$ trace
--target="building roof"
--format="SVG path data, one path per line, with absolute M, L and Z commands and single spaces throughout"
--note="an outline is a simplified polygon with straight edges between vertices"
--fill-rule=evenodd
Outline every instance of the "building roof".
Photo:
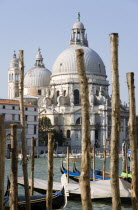
M 19 105 L 19 101 L 18 100 L 4 99 L 0 99 L 0 104 L 7 104 L 11 105 L 9 104 L 14 105 Z M 25 106 L 29 106 L 34 107 L 37 105 L 27 104 L 29 103 L 24 103 Z

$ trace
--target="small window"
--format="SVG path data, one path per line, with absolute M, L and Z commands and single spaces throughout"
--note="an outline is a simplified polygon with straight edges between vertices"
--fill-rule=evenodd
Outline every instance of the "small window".
M 37 108 L 34 108 L 34 111 L 37 111 Z
M 76 121 L 76 125 L 80 125 L 81 123 L 81 118 L 79 117 Z
M 28 119 L 28 116 L 26 114 L 25 116 L 25 121 L 29 120 Z
M 5 120 L 5 114 L 2 114 L 4 117 Z
M 15 106 L 12 106 L 12 109 L 15 110 Z
M 67 130 L 67 138 L 70 138 L 70 130 Z
M 25 111 L 28 111 L 28 107 L 25 107 Z
M 12 118 L 12 120 L 15 120 L 15 115 L 13 113 Z
M 19 105 L 19 109 L 20 111 L 20 107 Z
M 99 70 L 101 73 L 101 65 L 99 63 Z
M 39 88 L 38 93 L 38 95 L 41 95 L 41 90 Z
M 34 120 L 36 123 L 37 119 L 37 116 L 34 116 Z
M 79 90 L 75 89 L 77 90 L 74 90 L 74 105 L 79 105 L 80 101 Z
M 5 105 L 4 104 L 3 109 L 5 109 Z
M 20 113 L 18 116 L 18 120 L 20 121 Z
M 34 134 L 38 134 L 36 133 L 37 131 L 37 127 L 38 126 L 34 125 Z

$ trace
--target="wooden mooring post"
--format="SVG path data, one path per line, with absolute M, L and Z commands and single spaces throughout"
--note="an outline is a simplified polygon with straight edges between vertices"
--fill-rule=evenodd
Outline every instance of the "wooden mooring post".
M 80 86 L 80 91 L 82 112 L 82 153 L 81 166 L 80 185 L 81 193 L 82 209 L 85 210 L 91 210 L 92 208 L 91 194 L 90 185 L 90 168 L 91 164 L 90 155 L 90 147 L 91 149 L 90 140 L 90 130 L 89 111 L 89 100 L 88 83 L 85 70 L 84 57 L 84 50 L 82 49 L 77 49 L 76 52 L 76 56 L 77 68 Z
M 103 167 L 103 181 L 105 179 L 105 175 L 106 167 L 106 151 L 107 139 L 105 137 L 104 146 L 104 154 Z
M 93 181 L 95 181 L 95 143 L 93 146 Z
M 122 171 L 124 171 L 125 173 L 126 169 L 126 143 L 125 141 L 122 145 Z
M 27 149 L 26 134 L 25 123 L 24 106 L 23 96 L 24 96 L 24 64 L 24 55 L 23 50 L 19 50 L 19 57 L 20 73 L 20 79 L 19 92 L 20 114 L 20 121 L 22 128 L 22 137 L 21 135 L 22 141 L 22 149 L 23 161 L 22 168 L 23 166 L 24 183 L 25 194 L 26 202 L 26 210 L 31 210 L 30 199 L 29 187 L 28 178 L 27 160 Z
M 112 115 L 111 120 L 112 118 L 111 135 L 111 158 L 110 162 L 111 182 L 112 202 L 112 209 L 117 210 L 121 210 L 120 192 L 119 185 L 119 175 L 118 177 L 119 171 L 119 144 L 120 124 L 120 98 L 119 81 L 118 62 L 118 34 L 116 33 L 112 33 L 114 34 L 110 34 L 111 55 L 111 60 L 112 80 L 112 97 L 111 101 L 112 107 Z
M 11 155 L 10 153 L 11 159 L 11 170 L 10 177 L 11 185 L 10 202 L 10 210 L 17 210 L 18 208 L 18 185 L 17 181 L 18 173 L 18 154 L 17 133 L 17 126 L 18 125 L 14 124 L 9 125 L 11 126 L 11 137 L 10 135 L 11 141 Z
M 5 133 L 4 117 L 3 115 L 0 115 L 0 209 L 2 210 L 4 209 L 3 205 L 4 191 L 4 173 L 5 169 L 4 171 L 5 167 L 5 138 L 6 140 Z
M 31 181 L 30 193 L 31 197 L 33 195 L 34 185 L 34 137 L 32 137 L 31 142 L 31 177 L 30 175 Z
M 52 210 L 52 196 L 53 180 L 53 159 L 54 143 L 54 134 L 52 133 L 48 133 L 48 186 L 46 196 L 46 209 L 51 210 Z
M 67 183 L 69 183 L 69 146 L 67 146 Z
M 131 151 L 130 162 L 132 174 L 131 192 L 132 200 L 132 205 L 134 210 L 137 209 L 138 209 L 138 159 L 137 148 L 136 131 L 136 112 L 135 97 L 135 93 L 134 78 L 134 74 L 133 72 L 129 72 L 128 74 L 127 72 L 127 82 L 128 86 L 129 104 L 129 124 L 128 122 L 129 131 L 130 147 Z

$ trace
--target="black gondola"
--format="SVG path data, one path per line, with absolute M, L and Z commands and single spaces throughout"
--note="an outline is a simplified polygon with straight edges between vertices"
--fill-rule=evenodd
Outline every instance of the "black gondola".
M 79 182 L 80 175 L 80 171 L 76 168 L 76 166 L 74 162 L 73 172 L 69 171 L 68 174 L 69 174 L 69 178 L 75 181 L 75 182 Z M 99 170 L 101 169 L 96 169 L 95 172 L 95 179 L 96 181 L 101 180 L 103 180 L 103 171 Z M 63 174 L 63 173 L 67 175 L 67 170 L 64 168 L 63 163 L 63 161 L 60 169 L 62 174 Z M 104 180 L 109 180 L 110 178 L 110 176 L 108 172 L 105 172 L 105 176 Z M 93 174 L 93 169 L 91 169 L 90 172 L 90 181 L 93 181 L 93 176 L 94 172 Z
M 52 194 L 52 209 L 60 209 L 64 208 L 67 202 L 67 200 L 64 191 L 64 186 L 63 189 Z M 30 196 L 31 210 L 46 210 L 46 195 L 32 195 L 34 196 Z M 26 203 L 25 196 L 19 195 L 18 198 L 18 210 L 26 210 Z M 4 210 L 8 210 L 10 209 L 9 204 L 9 188 L 10 190 L 9 184 L 9 180 L 7 184 L 7 189 L 4 198 Z

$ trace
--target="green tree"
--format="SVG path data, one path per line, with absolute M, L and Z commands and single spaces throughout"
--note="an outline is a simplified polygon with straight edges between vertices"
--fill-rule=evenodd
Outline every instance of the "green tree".
M 43 118 L 39 118 L 38 129 L 38 135 L 39 141 L 39 145 L 43 145 L 47 146 L 48 142 L 48 132 L 52 132 L 54 133 L 55 143 L 54 148 L 56 151 L 57 145 L 59 146 L 62 146 L 65 138 L 64 137 L 62 131 L 63 130 L 58 131 L 54 129 L 54 126 L 52 126 L 50 119 L 46 117 L 41 117 Z

